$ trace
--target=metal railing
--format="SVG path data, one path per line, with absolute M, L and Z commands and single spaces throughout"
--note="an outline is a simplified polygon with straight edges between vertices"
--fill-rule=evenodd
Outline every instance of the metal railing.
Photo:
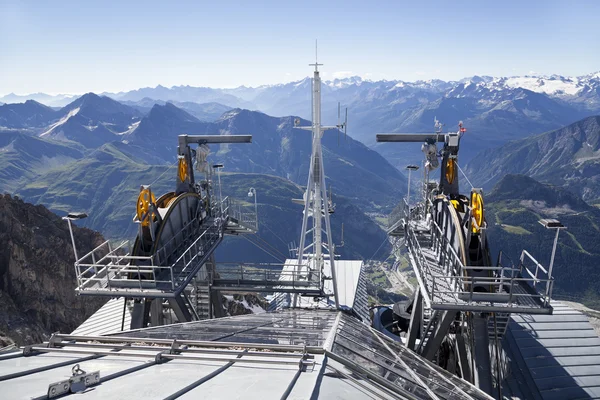
M 320 290 L 321 282 L 319 274 L 309 269 L 305 265 L 285 264 L 240 264 L 238 265 L 218 265 L 214 276 L 209 277 L 214 286 L 229 286 L 242 289 L 256 288 L 257 290 L 270 289 L 278 291 L 293 289 L 304 290 Z
M 426 302 L 446 301 L 471 303 L 476 302 L 488 302 L 510 308 L 517 305 L 532 308 L 549 307 L 554 279 L 548 275 L 547 270 L 524 249 L 518 267 L 502 265 L 501 258 L 496 266 L 465 266 L 448 239 L 435 221 L 430 221 L 430 237 L 431 249 L 437 261 L 434 265 L 425 258 L 421 247 L 424 237 L 418 237 L 412 226 L 416 221 L 407 225 L 406 242 L 418 270 L 417 278 L 421 286 L 425 288 L 430 298 L 425 297 Z M 415 208 L 409 210 L 405 203 L 405 218 L 418 217 L 419 210 Z M 488 271 L 487 276 L 478 276 L 472 272 Z
M 256 209 L 251 208 L 248 206 L 243 205 L 239 202 L 232 199 L 227 196 L 224 200 L 226 204 L 230 220 L 247 228 L 254 231 L 258 231 L 258 217 L 256 213 Z
M 167 242 L 153 254 L 148 256 L 135 256 L 125 251 L 132 248 L 127 240 L 114 248 L 108 240 L 79 259 L 74 264 L 77 282 L 76 291 L 80 294 L 105 295 L 115 295 L 126 294 L 130 296 L 146 297 L 151 296 L 169 297 L 181 291 L 186 284 L 190 281 L 223 238 L 223 229 L 230 219 L 230 210 L 240 216 L 240 207 L 232 207 L 232 201 L 226 197 L 222 202 L 211 201 L 210 215 L 202 221 L 195 218 L 188 222 Z M 241 221 L 248 221 L 244 216 Z

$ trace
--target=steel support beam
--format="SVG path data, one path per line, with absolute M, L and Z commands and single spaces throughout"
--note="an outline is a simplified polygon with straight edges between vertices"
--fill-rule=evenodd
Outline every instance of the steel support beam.
M 471 383 L 475 382 L 474 381 L 470 361 L 469 355 L 467 349 L 465 338 L 462 334 L 457 334 L 456 339 L 457 343 L 456 343 L 458 358 L 462 379 L 463 379 Z
M 410 320 L 407 340 L 406 345 L 410 350 L 415 350 L 416 339 L 420 332 L 422 332 L 423 308 L 423 297 L 419 289 L 417 288 L 414 301 L 413 302 L 412 311 Z
M 151 326 L 160 326 L 164 324 L 163 312 L 162 299 L 158 298 L 151 301 L 150 312 Z
M 447 334 L 451 324 L 454 320 L 456 316 L 456 312 L 444 311 L 438 319 L 435 327 L 433 332 L 429 338 L 423 350 L 422 354 L 427 360 L 431 361 L 435 355 L 439 348 L 444 338 Z
M 411 133 L 397 134 L 391 133 L 387 134 L 381 133 L 376 135 L 376 141 L 379 142 L 426 142 L 427 140 L 441 142 L 445 142 L 445 134 L 442 133 L 438 134 L 432 133 L 430 134 L 426 133 Z
M 169 299 L 169 303 L 176 316 L 180 322 L 188 322 L 192 321 L 192 316 L 187 307 L 187 305 L 183 297 L 180 295 Z
M 144 327 L 143 320 L 144 320 L 145 302 L 144 300 L 140 301 L 134 301 L 132 312 L 131 316 L 130 329 L 139 329 Z
M 474 368 L 475 376 L 475 385 L 488 394 L 492 395 L 493 386 L 492 383 L 492 371 L 489 350 L 489 343 L 488 322 L 487 317 L 479 316 L 475 316 L 473 320 L 475 343 L 473 351 L 474 351 L 475 364 Z
M 225 311 L 223 307 L 222 298 L 220 291 L 214 288 L 214 277 L 217 276 L 216 263 L 214 253 L 212 253 L 209 259 L 206 264 L 206 268 L 208 272 L 209 270 L 208 276 L 213 277 L 211 280 L 211 284 L 209 292 L 209 305 L 209 313 L 211 316 L 211 318 L 220 318 L 226 316 Z
M 252 143 L 252 135 L 179 135 L 179 142 L 180 146 L 182 145 L 197 144 L 216 144 L 239 143 Z

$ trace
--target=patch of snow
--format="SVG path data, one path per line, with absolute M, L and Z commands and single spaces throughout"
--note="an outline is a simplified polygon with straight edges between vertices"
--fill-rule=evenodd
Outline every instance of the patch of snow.
M 0 148 L 0 152 L 10 152 L 15 151 L 14 145 L 14 141 L 11 141 L 8 145 Z
M 549 79 L 537 77 L 512 77 L 507 79 L 503 82 L 507 87 L 516 88 L 521 88 L 540 93 L 543 93 L 551 95 L 562 93 L 569 95 L 574 95 L 582 90 L 582 86 L 575 81 L 567 79 Z
M 80 107 L 78 107 L 72 110 L 66 115 L 58 121 L 50 126 L 49 129 L 41 134 L 40 137 L 43 137 L 48 135 L 51 134 L 54 129 L 64 124 L 71 118 L 76 115 L 80 111 Z
M 131 134 L 139 125 L 141 121 L 141 120 L 129 125 L 129 129 L 123 132 L 117 133 L 119 135 L 124 135 Z

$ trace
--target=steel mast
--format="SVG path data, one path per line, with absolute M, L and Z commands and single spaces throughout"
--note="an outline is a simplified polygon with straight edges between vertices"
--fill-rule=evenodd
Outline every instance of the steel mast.
M 335 249 L 332 242 L 331 229 L 329 214 L 329 205 L 324 172 L 321 140 L 324 131 L 330 129 L 339 129 L 346 125 L 326 126 L 321 126 L 321 80 L 318 68 L 319 64 L 316 57 L 314 64 L 308 64 L 315 67 L 312 84 L 312 126 L 298 127 L 300 120 L 296 119 L 294 123 L 296 128 L 312 131 L 312 152 L 307 187 L 304 196 L 304 211 L 301 235 L 297 254 L 298 258 L 297 273 L 305 272 L 309 281 L 318 277 L 324 296 L 334 296 L 336 309 L 339 307 L 335 266 Z M 325 280 L 332 279 L 332 293 L 325 293 Z M 297 294 L 294 298 L 294 306 L 297 306 L 298 297 Z M 312 218 L 312 226 L 309 230 L 309 218 Z M 329 264 L 324 261 L 328 256 Z M 326 225 L 323 230 L 323 221 Z M 324 242 L 323 233 L 326 238 Z

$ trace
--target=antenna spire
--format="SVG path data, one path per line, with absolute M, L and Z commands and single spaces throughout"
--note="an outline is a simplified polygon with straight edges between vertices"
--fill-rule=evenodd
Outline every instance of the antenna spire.
M 313 64 L 309 64 L 309 66 L 315 66 L 315 72 L 318 72 L 318 66 L 322 66 L 324 64 L 319 64 L 318 61 L 318 42 L 316 38 L 315 41 L 315 63 Z

